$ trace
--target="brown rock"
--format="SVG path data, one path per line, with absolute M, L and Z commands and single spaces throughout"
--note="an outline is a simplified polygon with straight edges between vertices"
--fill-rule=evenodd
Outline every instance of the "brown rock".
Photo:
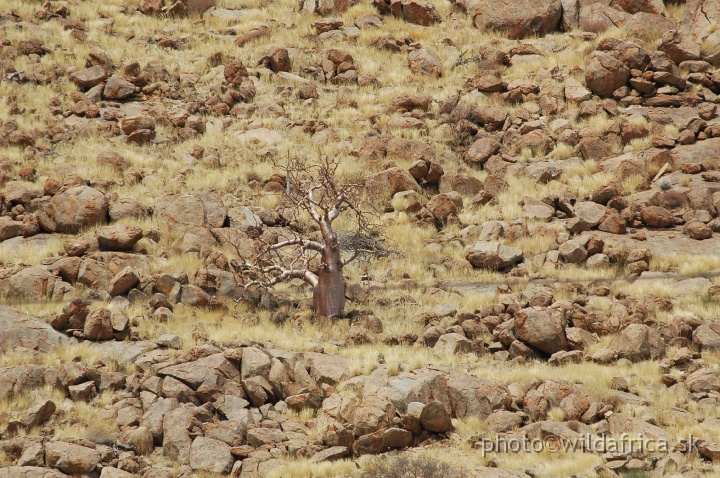
M 110 311 L 106 309 L 97 309 L 88 314 L 83 331 L 85 335 L 88 339 L 97 341 L 113 339 L 113 330 Z
M 620 358 L 626 358 L 632 360 L 642 360 L 655 359 L 663 357 L 665 353 L 665 342 L 657 331 L 643 324 L 630 324 L 610 343 L 609 347 L 616 352 Z
M 674 216 L 665 208 L 657 206 L 649 206 L 641 208 L 640 212 L 641 220 L 647 225 L 651 227 L 658 227 L 658 228 L 674 226 L 676 221 Z
M 448 220 L 451 216 L 457 216 L 458 212 L 458 208 L 454 200 L 446 194 L 438 194 L 431 199 L 426 205 L 426 207 L 438 222 L 443 225 L 447 224 Z
M 478 179 L 467 174 L 457 173 L 449 173 L 441 175 L 439 182 L 438 187 L 438 192 L 446 194 L 454 191 L 464 196 L 473 196 L 479 193 L 483 190 L 483 183 Z
M 129 135 L 137 131 L 144 130 L 155 131 L 155 125 L 153 120 L 151 117 L 144 115 L 137 115 L 123 118 L 120 122 L 120 127 L 124 134 Z
M 606 216 L 604 221 L 598 226 L 598 230 L 615 234 L 625 234 L 626 230 L 626 223 L 619 214 L 615 213 L 611 213 Z
M 373 178 L 372 183 L 377 185 L 379 191 L 389 195 L 391 197 L 398 192 L 407 191 L 413 191 L 420 192 L 420 187 L 410 173 L 399 168 L 394 167 L 385 170 L 377 174 Z
M 548 354 L 553 354 L 562 350 L 569 350 L 569 344 L 567 340 L 565 330 L 567 327 L 567 321 L 561 312 L 549 309 L 531 308 L 527 308 L 521 310 L 515 319 L 515 336 L 520 340 Z
M 441 21 L 441 18 L 437 11 L 432 3 L 422 3 L 417 0 L 403 0 L 400 2 L 400 8 L 401 16 L 408 22 L 424 26 L 428 26 Z M 391 5 L 391 9 L 395 10 Z
M 586 66 L 585 80 L 588 87 L 592 92 L 602 97 L 610 97 L 614 91 L 627 83 L 630 77 L 630 69 L 622 62 L 615 57 L 608 53 L 596 51 L 591 56 Z
M 85 227 L 107 222 L 108 203 L 104 195 L 99 191 L 88 186 L 74 186 L 54 196 L 46 207 L 44 212 L 50 219 L 51 232 L 70 233 L 76 233 Z
M 100 454 L 94 449 L 66 442 L 56 441 L 58 442 L 50 442 L 45 444 L 45 452 L 46 462 L 48 466 L 69 474 L 80 474 L 92 472 L 100 462 L 101 458 Z
M 502 8 L 498 8 L 491 0 L 479 0 L 475 1 L 457 0 L 455 1 L 464 8 L 472 15 L 475 26 L 482 31 L 499 31 L 514 39 L 520 39 L 536 35 L 542 36 L 553 31 L 558 27 L 562 14 L 561 0 L 544 0 L 540 1 L 518 0 L 513 0 L 504 4 Z
M 98 166 L 111 168 L 116 171 L 121 172 L 125 170 L 129 166 L 129 162 L 122 156 L 118 153 L 113 151 L 104 151 L 99 153 L 96 160 Z
M 227 444 L 218 440 L 200 436 L 195 438 L 191 446 L 189 460 L 191 468 L 195 470 L 221 474 L 228 474 L 232 469 L 234 461 L 230 451 L 231 447 Z
M 99 65 L 97 65 L 74 73 L 69 76 L 70 80 L 81 88 L 86 90 L 98 85 L 107 79 L 107 74 L 103 67 Z
M 125 294 L 138 284 L 139 280 L 138 276 L 132 268 L 133 267 L 128 266 L 116 274 L 112 279 L 109 285 L 108 290 L 109 294 L 113 297 Z
M 110 100 L 124 100 L 136 93 L 136 86 L 126 80 L 113 75 L 107 81 L 103 90 L 103 98 Z
M 490 157 L 498 152 L 501 146 L 501 145 L 494 137 L 485 137 L 477 140 L 472 144 L 465 155 L 465 161 L 473 165 L 483 165 Z
M 444 404 L 438 401 L 431 401 L 424 406 L 420 415 L 420 422 L 423 428 L 426 430 L 437 433 L 444 433 L 453 430 L 450 414 L 448 412 Z
M 113 251 L 125 251 L 132 250 L 133 246 L 143 237 L 143 232 L 141 228 L 134 226 L 115 225 L 103 227 L 95 231 L 100 250 Z
M 710 239 L 713 235 L 713 230 L 707 225 L 699 221 L 695 220 L 689 222 L 684 226 L 683 230 L 687 235 L 693 239 L 698 240 Z
M 224 76 L 226 81 L 232 84 L 239 85 L 243 83 L 247 79 L 248 75 L 247 69 L 241 61 L 236 59 L 230 61 L 225 65 L 224 70 Z
M 23 223 L 19 221 L 15 221 L 10 218 L 6 216 L 0 216 L 0 241 L 4 241 L 8 239 L 22 235 L 23 231 Z
M 443 67 L 440 59 L 437 54 L 428 48 L 424 47 L 419 49 L 411 51 L 408 55 L 408 63 L 410 68 L 413 73 L 431 76 L 438 78 L 442 76 L 443 72 Z
M 477 241 L 466 254 L 466 259 L 475 267 L 493 270 L 502 270 L 513 266 L 524 259 L 523 250 L 491 242 Z
M 265 57 L 261 60 L 269 69 L 276 73 L 281 72 L 289 72 L 291 69 L 291 63 L 288 51 L 286 48 L 276 47 L 269 51 Z

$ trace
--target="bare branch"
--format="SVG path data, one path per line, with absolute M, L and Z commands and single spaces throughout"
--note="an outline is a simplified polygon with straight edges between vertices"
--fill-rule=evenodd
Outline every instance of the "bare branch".
M 324 247 L 322 243 L 305 239 L 299 238 L 300 239 L 289 240 L 277 243 L 266 247 L 266 251 L 273 251 L 295 245 L 300 246 L 304 249 L 309 249 L 318 252 L 322 252 Z

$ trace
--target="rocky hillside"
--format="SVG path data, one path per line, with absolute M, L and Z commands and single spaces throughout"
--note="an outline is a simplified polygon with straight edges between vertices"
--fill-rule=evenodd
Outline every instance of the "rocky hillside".
M 0 478 L 93 477 L 486 477 L 711 477 L 720 474 L 720 187 L 720 2 L 716 0 L 319 0 L 131 0 L 0 1 Z M 286 165 L 300 157 L 310 167 L 332 157 L 338 181 L 363 179 L 377 237 L 361 236 L 380 245 L 381 254 L 364 254 L 345 268 L 346 318 L 315 317 L 311 288 L 297 277 L 269 289 L 247 287 L 249 265 L 268 247 L 300 238 L 320 240 L 319 228 L 287 198 L 295 180 Z M 343 256 L 350 256 L 359 232 L 341 216 L 336 225 Z M 276 256 L 285 267 L 303 257 Z

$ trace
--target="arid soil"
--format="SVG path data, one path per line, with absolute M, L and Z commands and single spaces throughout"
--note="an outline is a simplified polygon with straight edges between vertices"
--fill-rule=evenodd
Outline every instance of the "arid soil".
M 105 0 L 0 0 L 0 478 L 101 477 L 467 477 L 501 478 L 720 477 L 720 234 L 720 0 L 600 0 Z M 315 315 L 312 289 L 298 275 L 271 288 L 245 287 L 267 263 L 257 264 L 258 254 L 284 241 L 327 238 L 290 192 L 300 185 L 287 166 L 299 158 L 311 174 L 331 160 L 338 183 L 363 181 L 364 213 L 374 224 L 359 231 L 343 205 L 334 226 L 342 258 L 371 243 L 375 246 L 345 267 L 345 317 Z M 323 267 L 298 244 L 294 252 L 275 256 L 278 267 Z

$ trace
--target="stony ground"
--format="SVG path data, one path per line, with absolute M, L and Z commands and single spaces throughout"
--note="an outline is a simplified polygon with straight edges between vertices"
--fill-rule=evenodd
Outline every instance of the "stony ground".
M 720 174 L 720 3 L 716 0 L 506 0 L 335 0 L 25 1 L 0 1 L 0 477 L 361 477 L 711 477 L 720 474 Z M 307 217 L 293 217 L 283 194 L 290 181 L 281 168 L 292 158 L 338 160 L 337 178 L 368 178 L 384 253 L 364 257 L 346 267 L 346 319 L 314 318 L 309 288 L 296 279 L 267 291 L 245 288 L 240 266 L 263 247 L 300 234 L 318 237 Z M 526 451 L 492 449 L 497 443 L 533 445 Z M 341 238 L 353 234 L 351 222 L 339 219 Z

